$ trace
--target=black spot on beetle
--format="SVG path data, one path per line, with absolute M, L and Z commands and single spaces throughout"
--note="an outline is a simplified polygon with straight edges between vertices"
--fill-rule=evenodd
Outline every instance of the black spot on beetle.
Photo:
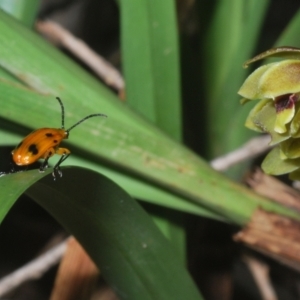
M 35 144 L 31 144 L 28 148 L 28 151 L 32 153 L 34 155 L 38 154 L 38 149 L 36 145 Z
M 53 140 L 54 143 L 58 143 L 58 140 Z
M 52 137 L 54 135 L 51 133 L 46 133 L 45 135 L 48 137 Z

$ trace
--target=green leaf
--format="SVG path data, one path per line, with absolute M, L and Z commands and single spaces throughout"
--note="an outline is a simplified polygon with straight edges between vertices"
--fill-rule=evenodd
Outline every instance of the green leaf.
M 287 45 L 295 47 L 300 47 L 299 35 L 300 25 L 300 9 L 298 9 L 298 10 L 294 15 L 290 22 L 288 23 L 286 27 L 282 32 L 282 33 L 276 42 L 275 46 L 279 47 L 285 45 Z
M 103 165 L 125 174 L 138 177 L 141 181 L 167 191 L 171 195 L 175 195 L 180 197 L 237 224 L 245 224 L 258 206 L 289 214 L 290 212 L 258 196 L 239 185 L 232 182 L 212 169 L 200 158 L 185 147 L 173 141 L 152 125 L 135 114 L 104 87 L 73 63 L 38 37 L 0 11 L 0 42 L 2 46 L 0 50 L 0 66 L 20 80 L 23 85 L 7 80 L 0 80 L 1 104 L 0 116 L 6 119 L 31 128 L 54 127 L 60 126 L 60 108 L 54 97 L 59 96 L 63 99 L 66 110 L 66 126 L 73 124 L 86 115 L 97 112 L 107 113 L 108 119 L 94 118 L 83 123 L 71 132 L 69 148 L 75 153 L 96 164 Z
M 130 161 L 115 158 L 121 154 L 126 156 L 129 149 L 124 145 L 125 141 L 135 153 L 134 157 L 138 155 L 137 151 L 141 146 L 145 147 L 143 141 L 152 141 L 152 135 L 162 134 L 133 113 L 124 105 L 117 100 L 115 96 L 97 82 L 36 36 L 30 32 L 21 27 L 8 17 L 3 15 L 3 41 L 8 47 L 11 40 L 16 40 L 20 47 L 11 47 L 9 51 L 3 47 L 3 65 L 7 71 L 3 72 L 4 76 L 1 87 L 2 92 L 1 105 L 3 104 L 1 112 L 3 117 L 18 122 L 25 126 L 29 126 L 33 129 L 40 127 L 58 127 L 60 122 L 60 109 L 53 96 L 61 96 L 65 104 L 66 110 L 66 120 L 67 126 L 77 121 L 85 115 L 94 112 L 100 106 L 99 112 L 107 112 L 109 116 L 107 125 L 99 131 L 92 123 L 90 129 L 79 126 L 71 137 L 71 142 L 76 143 L 82 148 L 89 148 L 96 156 L 101 156 L 100 150 L 115 165 L 116 161 L 122 167 L 135 168 Z M 148 193 L 152 186 L 142 181 L 142 187 L 148 186 L 149 188 L 136 187 L 137 197 L 149 199 Z M 162 204 L 167 196 L 167 206 L 172 206 L 172 195 L 157 187 L 166 197 L 161 197 Z M 139 131 L 142 144 L 131 141 L 132 131 L 134 137 Z M 107 149 L 105 140 L 114 140 L 112 148 Z M 49 96 L 38 93 L 52 89 L 53 94 Z M 153 187 L 150 198 L 157 202 L 159 198 L 154 199 L 155 187 Z M 30 60 L 27 65 L 27 59 L 23 55 L 37 58 L 34 62 Z M 138 169 L 146 171 L 147 167 L 139 164 Z M 19 80 L 11 80 L 13 73 Z M 84 158 L 92 158 L 86 152 Z M 21 82 L 31 87 L 29 88 L 19 83 Z M 186 206 L 183 200 L 180 207 Z M 97 168 L 95 162 L 90 164 Z M 104 124 L 102 120 L 98 126 Z M 138 146 L 133 148 L 132 143 Z M 189 208 L 197 213 L 197 210 Z M 19 74 L 26 74 L 25 77 Z M 48 52 L 48 56 L 43 55 Z
M 175 1 L 171 0 L 162 1 L 152 0 L 147 0 L 138 2 L 134 1 L 121 2 L 121 34 L 122 65 L 126 81 L 126 99 L 128 104 L 176 140 L 181 140 L 182 133 L 181 122 L 181 107 L 179 71 L 178 39 Z M 165 234 L 177 247 L 181 249 L 181 253 L 185 253 L 184 235 L 185 235 L 184 217 L 175 212 L 160 207 L 159 212 L 155 211 L 153 217 L 156 223 Z M 182 227 L 178 226 L 181 219 Z M 162 203 L 164 200 L 158 198 Z
M 121 299 L 162 299 L 192 299 L 202 299 L 194 284 L 180 260 L 178 255 L 172 248 L 170 244 L 162 235 L 146 213 L 141 208 L 127 193 L 106 177 L 95 172 L 80 168 L 68 167 L 62 169 L 63 177 L 54 181 L 50 174 L 52 170 L 48 170 L 42 175 L 35 170 L 8 175 L 0 178 L 0 220 L 2 220 L 8 210 L 21 193 L 27 189 L 26 193 L 55 217 L 70 233 L 74 235 L 83 246 L 100 269 L 102 274 L 115 290 Z
M 204 49 L 204 53 L 202 63 L 200 67 L 203 69 L 204 86 L 206 91 L 205 96 L 205 100 L 207 104 L 208 135 L 209 157 L 213 158 L 230 151 L 243 143 L 253 134 L 242 126 L 246 116 L 247 111 L 240 106 L 236 94 L 245 76 L 247 71 L 242 68 L 243 63 L 250 57 L 258 39 L 261 27 L 269 1 L 262 1 L 258 0 L 248 1 L 241 1 L 237 0 L 227 1 L 218 0 L 215 4 L 211 13 L 212 17 L 209 23 L 205 38 L 202 42 Z M 207 8 L 203 4 L 203 9 Z
M 73 155 L 68 158 L 68 164 L 85 167 L 98 172 L 112 179 L 127 191 L 132 197 L 154 204 L 168 208 L 174 209 L 192 214 L 225 221 L 220 215 L 202 206 L 197 205 L 197 203 L 190 201 L 186 201 L 186 197 L 171 193 L 164 189 L 154 185 L 152 185 L 135 176 L 131 176 L 128 174 L 124 174 L 115 169 L 95 164 L 83 158 L 76 155 Z
M 124 62 L 123 69 L 126 82 L 126 95 L 129 105 L 153 122 L 175 139 L 180 140 L 181 136 L 181 104 L 180 89 L 179 66 L 178 39 L 175 0 L 169 0 L 162 1 L 158 0 L 145 0 L 143 1 L 120 1 L 121 17 L 122 55 Z
M 33 26 L 40 4 L 40 0 L 0 0 L 0 6 L 3 10 L 12 15 L 17 19 L 27 26 L 29 27 Z

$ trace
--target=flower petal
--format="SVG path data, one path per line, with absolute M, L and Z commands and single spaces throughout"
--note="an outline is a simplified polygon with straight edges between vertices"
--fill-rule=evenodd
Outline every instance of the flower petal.
M 289 174 L 289 178 L 294 181 L 296 180 L 299 181 L 300 179 L 300 170 L 298 167 L 298 169 L 294 171 Z
M 273 175 L 280 175 L 292 172 L 296 170 L 300 167 L 300 159 L 286 159 L 284 160 L 280 159 L 280 146 L 278 146 L 274 148 L 274 149 L 270 151 L 264 160 L 262 164 L 262 168 L 265 173 Z
M 286 159 L 293 159 L 300 158 L 300 139 L 295 139 L 291 138 L 285 141 L 280 144 L 280 148 Z
M 261 122 L 257 122 L 257 118 L 256 117 L 258 113 L 262 111 L 265 106 L 269 103 L 271 104 L 269 105 L 273 105 L 273 101 L 268 99 L 264 99 L 260 101 L 253 107 L 248 116 L 245 123 L 245 126 L 250 129 L 259 132 L 266 132 L 266 130 L 265 126 L 261 126 Z
M 250 74 L 243 84 L 238 92 L 238 94 L 247 99 L 254 100 L 266 97 L 262 97 L 259 89 L 260 83 L 261 78 L 263 75 L 273 64 L 268 64 L 260 67 Z
M 300 103 L 296 103 L 295 114 L 290 126 L 290 130 L 291 136 L 295 138 L 299 138 L 300 136 Z
M 270 145 L 274 145 L 283 141 L 291 137 L 288 129 L 285 133 L 280 134 L 274 130 L 275 126 L 276 117 L 277 117 L 275 108 L 273 100 L 263 99 L 252 109 L 246 121 L 245 126 L 253 130 L 260 132 L 265 132 L 271 134 L 271 141 Z
M 288 124 L 293 119 L 295 112 L 295 107 L 293 104 L 292 107 L 284 109 L 280 111 L 276 114 L 276 119 L 274 127 L 274 130 L 279 133 L 284 133 L 287 131 L 286 124 Z
M 259 68 L 251 74 L 246 80 L 242 86 L 238 93 L 242 96 L 249 99 L 261 99 L 265 98 L 274 99 L 279 96 L 286 94 L 291 94 L 300 92 L 300 60 L 285 60 L 282 61 L 265 65 Z

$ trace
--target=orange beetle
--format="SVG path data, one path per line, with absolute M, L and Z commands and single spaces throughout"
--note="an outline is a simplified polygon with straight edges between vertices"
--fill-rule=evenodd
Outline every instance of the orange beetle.
M 69 129 L 65 130 L 64 127 L 64 107 L 62 102 L 60 98 L 56 97 L 61 107 L 62 115 L 62 119 L 61 128 L 58 129 L 54 128 L 42 128 L 34 131 L 24 138 L 12 152 L 12 159 L 15 164 L 19 166 L 26 166 L 31 164 L 42 158 L 44 160 L 39 169 L 42 173 L 48 166 L 48 162 L 49 158 L 55 154 L 61 155 L 61 157 L 54 167 L 53 176 L 56 177 L 56 172 L 61 178 L 62 173 L 59 167 L 62 162 L 66 160 L 71 153 L 69 149 L 65 148 L 60 148 L 59 145 L 63 139 L 68 139 L 70 131 L 84 121 L 92 117 L 100 116 L 107 117 L 106 115 L 102 114 L 92 114 L 87 116 L 73 125 Z

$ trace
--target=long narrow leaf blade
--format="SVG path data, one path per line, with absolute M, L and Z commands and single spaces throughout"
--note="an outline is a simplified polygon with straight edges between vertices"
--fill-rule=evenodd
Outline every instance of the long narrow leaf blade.
M 99 111 L 107 114 L 109 118 L 104 120 L 100 119 L 96 122 L 95 118 L 85 122 L 71 133 L 70 140 L 75 148 L 86 157 L 90 157 L 96 163 L 104 162 L 118 167 L 120 171 L 124 172 L 128 171 L 146 181 L 150 184 L 157 185 L 170 192 L 205 207 L 235 223 L 242 224 L 247 222 L 255 209 L 259 206 L 275 211 L 287 211 L 259 196 L 230 181 L 210 168 L 204 161 L 182 145 L 176 143 L 150 124 L 140 118 L 121 103 L 117 101 L 115 96 L 57 51 L 48 45 L 38 37 L 18 24 L 8 16 L 0 12 L 0 42 L 2 46 L 0 50 L 0 66 L 14 75 L 27 86 L 6 80 L 0 81 L 1 96 L 0 101 L 1 105 L 0 116 L 32 128 L 49 127 L 59 127 L 60 119 L 60 109 L 58 105 L 53 108 L 54 97 L 58 95 L 66 99 L 65 106 L 69 108 L 66 114 L 68 124 L 72 125 L 85 115 Z
M 126 81 L 126 90 L 127 100 L 131 107 L 137 110 L 157 125 L 175 139 L 180 140 L 181 136 L 181 108 L 178 43 L 178 38 L 176 14 L 175 1 L 171 0 L 159 1 L 161 0 L 147 0 L 143 1 L 120 1 L 121 15 L 121 23 L 123 68 Z
M 208 152 L 211 159 L 232 150 L 247 140 L 253 134 L 248 130 L 243 126 L 247 111 L 240 105 L 237 91 L 242 83 L 247 71 L 241 67 L 243 64 L 251 55 L 257 41 L 264 15 L 268 6 L 269 1 L 252 0 L 250 1 L 241 1 L 237 0 L 227 1 L 218 0 L 214 8 L 213 16 L 204 42 L 204 52 L 203 61 L 206 95 L 206 99 L 208 110 L 208 119 L 210 122 L 207 127 L 208 131 L 210 147 Z
M 141 208 L 127 193 L 110 180 L 95 172 L 80 168 L 63 168 L 63 177 L 54 181 L 49 170 L 44 174 L 40 174 L 35 170 L 8 175 L 0 178 L 1 220 L 9 208 L 2 204 L 14 202 L 23 190 L 28 189 L 26 193 L 52 214 L 65 228 L 79 240 L 100 269 L 104 277 L 113 287 L 121 299 L 137 300 L 142 299 L 148 300 L 183 299 L 202 299 L 194 284 L 171 245 L 162 235 L 146 213 Z M 40 180 L 33 184 L 39 177 Z

